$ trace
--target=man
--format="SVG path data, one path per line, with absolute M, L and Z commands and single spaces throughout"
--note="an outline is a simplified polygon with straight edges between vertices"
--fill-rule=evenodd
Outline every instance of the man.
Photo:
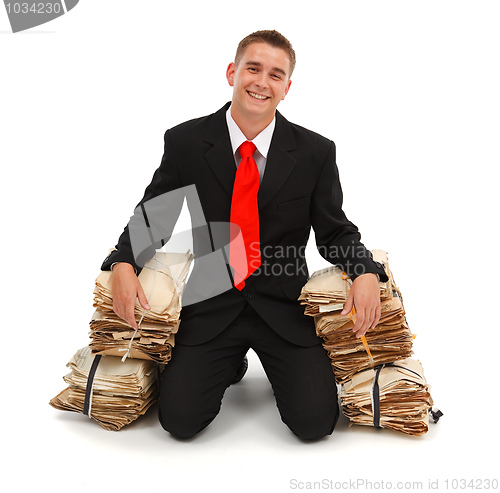
M 248 257 L 243 263 L 250 270 L 239 277 L 233 254 L 230 262 L 235 286 L 211 298 L 183 307 L 180 326 L 171 360 L 162 375 L 159 402 L 159 416 L 162 427 L 178 438 L 192 437 L 208 425 L 217 415 L 225 389 L 230 385 L 248 349 L 256 352 L 271 383 L 282 420 L 299 438 L 313 440 L 331 434 L 338 418 L 337 390 L 329 360 L 315 332 L 312 319 L 305 316 L 297 298 L 308 277 L 304 251 L 312 225 L 315 231 L 319 251 L 326 259 L 347 271 L 354 280 L 343 312 L 356 308 L 357 320 L 353 329 L 358 337 L 377 324 L 380 314 L 378 278 L 386 280 L 385 273 L 360 242 L 360 233 L 342 212 L 342 194 L 335 159 L 334 143 L 315 133 L 288 122 L 276 109 L 289 92 L 296 56 L 288 40 L 275 31 L 257 31 L 240 42 L 235 59 L 227 68 L 226 78 L 233 89 L 232 101 L 214 114 L 185 123 L 166 131 L 163 159 L 140 204 L 167 192 L 194 185 L 207 223 L 233 222 L 240 226 Z M 137 297 L 143 308 L 150 309 L 135 272 L 139 270 L 132 249 L 128 226 L 120 238 L 115 251 L 104 262 L 102 269 L 113 268 L 113 304 L 115 313 L 136 328 L 133 304 Z M 173 207 L 164 213 L 177 216 L 179 207 Z M 238 209 L 241 195 L 246 205 Z M 249 191 L 254 187 L 256 202 Z

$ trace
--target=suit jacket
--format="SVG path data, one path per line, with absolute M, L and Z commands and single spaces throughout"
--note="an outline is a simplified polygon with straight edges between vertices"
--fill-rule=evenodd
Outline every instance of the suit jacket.
M 181 324 L 176 340 L 183 344 L 194 345 L 204 343 L 222 332 L 238 315 L 248 302 L 277 333 L 294 344 L 307 347 L 318 343 L 312 318 L 304 315 L 303 308 L 297 299 L 309 276 L 304 253 L 312 225 L 320 254 L 333 264 L 339 265 L 353 277 L 366 272 L 378 273 L 382 280 L 388 279 L 381 265 L 375 262 L 360 240 L 358 229 L 346 217 L 342 209 L 342 192 L 335 159 L 335 146 L 333 142 L 309 130 L 289 122 L 277 111 L 276 124 L 258 197 L 262 266 L 246 280 L 245 288 L 241 291 L 233 288 L 206 300 L 182 307 Z M 230 103 L 213 114 L 181 124 L 167 131 L 164 137 L 165 146 L 162 161 L 138 206 L 166 192 L 191 185 L 195 185 L 207 223 L 229 223 L 232 192 L 236 171 L 225 115 Z M 127 262 L 140 269 L 132 250 L 128 225 L 119 239 L 116 249 L 104 261 L 101 269 L 106 270 L 115 262 Z M 182 203 L 170 206 L 168 215 L 177 218 Z M 195 232 L 193 236 L 195 255 L 197 242 Z M 146 255 L 151 257 L 154 250 L 149 248 Z

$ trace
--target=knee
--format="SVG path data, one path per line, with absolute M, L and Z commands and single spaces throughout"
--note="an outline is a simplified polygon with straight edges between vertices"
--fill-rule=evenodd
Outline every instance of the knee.
M 316 423 L 302 423 L 299 425 L 297 425 L 290 429 L 296 436 L 303 440 L 312 441 L 321 439 L 328 435 L 332 434 L 336 423 L 330 423 L 324 426 L 320 426 Z
M 160 405 L 158 409 L 158 415 L 159 421 L 162 427 L 173 436 L 180 439 L 188 439 L 193 437 L 203 429 L 206 425 L 203 424 L 193 416 L 189 416 L 189 414 L 176 412 L 173 410 L 164 408 Z
M 294 434 L 301 439 L 309 441 L 318 440 L 332 434 L 338 420 L 339 414 L 338 408 L 323 413 L 303 415 L 297 418 L 292 422 L 286 423 L 287 425 Z

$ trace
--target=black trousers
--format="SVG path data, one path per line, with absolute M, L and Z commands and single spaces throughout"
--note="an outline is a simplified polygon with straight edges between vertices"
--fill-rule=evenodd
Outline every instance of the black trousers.
M 177 343 L 173 349 L 172 359 L 166 366 L 160 378 L 159 417 L 162 427 L 177 438 L 190 438 L 206 427 L 218 415 L 225 390 L 231 383 L 244 356 L 250 347 L 256 352 L 271 384 L 282 420 L 298 437 L 308 440 L 318 439 L 332 433 L 339 415 L 336 384 L 328 355 L 322 346 L 319 337 L 317 346 L 304 348 L 290 343 L 275 333 L 248 303 L 235 321 L 213 340 L 197 346 L 184 346 Z

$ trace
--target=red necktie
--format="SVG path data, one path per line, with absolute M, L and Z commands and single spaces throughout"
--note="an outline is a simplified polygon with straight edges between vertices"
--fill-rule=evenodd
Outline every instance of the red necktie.
M 240 154 L 242 158 L 237 170 L 233 190 L 230 221 L 231 227 L 230 264 L 234 270 L 234 286 L 240 290 L 245 286 L 244 280 L 257 270 L 261 264 L 259 230 L 259 222 L 257 197 L 260 181 L 259 174 L 256 163 L 253 157 L 256 147 L 252 142 L 246 141 L 239 148 Z M 242 238 L 235 238 L 240 230 Z

